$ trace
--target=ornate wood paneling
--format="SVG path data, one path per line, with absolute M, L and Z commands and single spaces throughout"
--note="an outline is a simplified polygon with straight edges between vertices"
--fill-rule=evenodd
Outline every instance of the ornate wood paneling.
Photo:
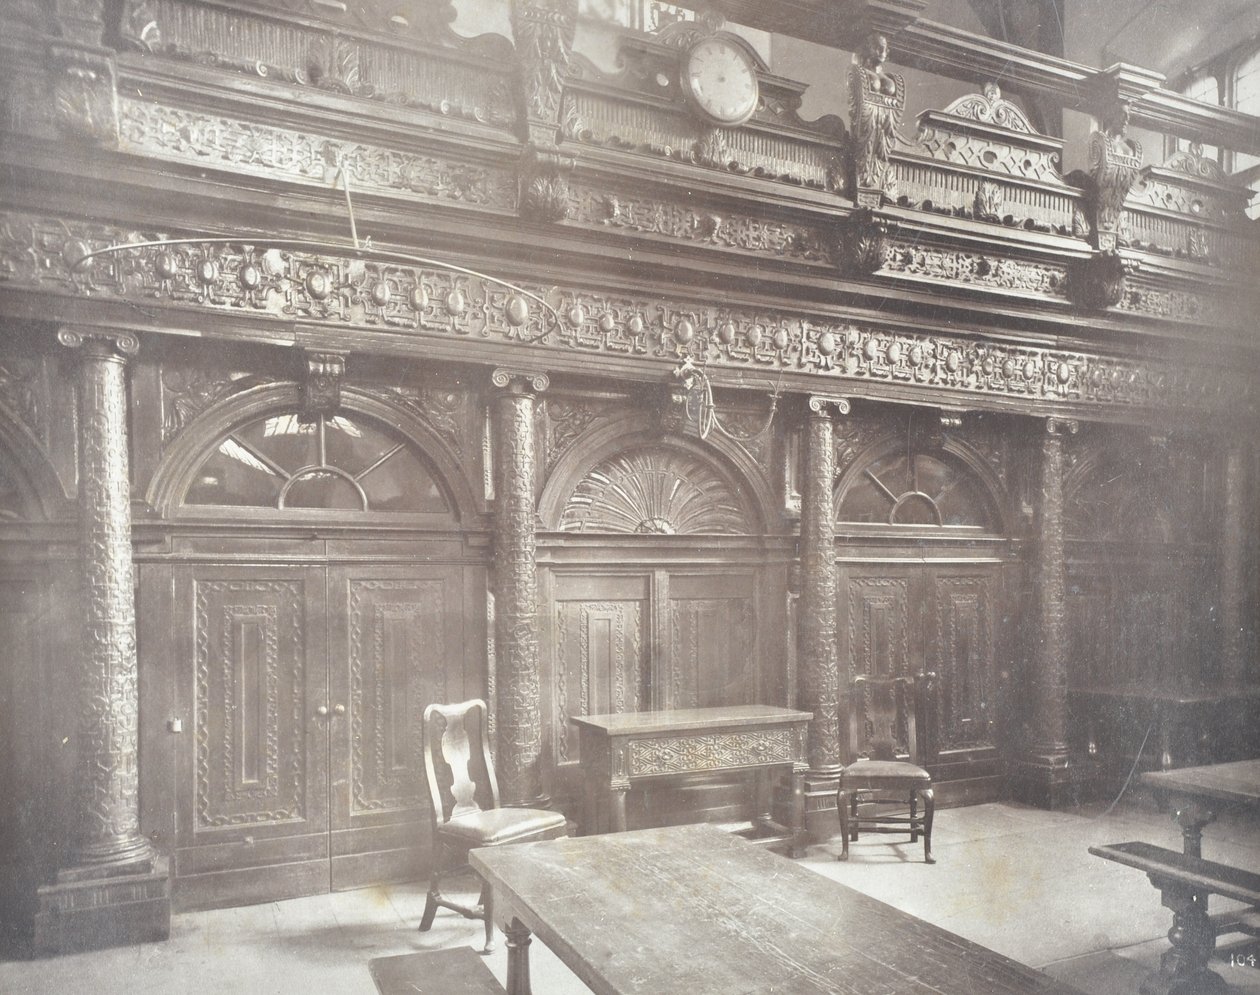
M 937 672 L 937 742 L 941 750 L 960 749 L 994 745 L 995 697 L 994 652 L 993 577 L 985 575 L 955 575 L 939 573 L 934 576 L 935 630 L 928 649 L 928 669 Z
M 689 708 L 756 703 L 757 677 L 754 649 L 755 628 L 752 597 L 716 597 L 711 598 L 671 598 L 669 605 L 670 668 L 668 676 L 668 696 L 672 708 Z
M 323 661 L 308 659 L 308 631 L 314 619 L 309 618 L 305 582 L 300 579 L 247 579 L 195 580 L 195 706 L 196 780 L 195 832 L 281 823 L 309 822 L 321 809 L 309 807 L 310 790 L 319 790 L 319 764 L 312 770 L 307 744 L 308 685 Z
M 574 764 L 579 760 L 577 731 L 569 722 L 570 716 L 637 711 L 652 707 L 648 622 L 650 617 L 647 577 L 557 577 L 552 621 L 551 734 L 555 764 Z
M 841 670 L 850 677 L 859 674 L 886 676 L 908 676 L 912 673 L 910 576 L 870 576 L 850 569 L 843 587 L 847 592 L 846 603 L 841 609 L 846 619 L 847 651 L 846 665 Z

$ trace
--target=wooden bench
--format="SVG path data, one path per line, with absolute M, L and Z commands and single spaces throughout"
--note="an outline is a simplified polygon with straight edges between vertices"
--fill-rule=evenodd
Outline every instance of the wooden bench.
M 369 960 L 369 970 L 381 995 L 504 995 L 505 989 L 495 978 L 480 955 L 471 946 L 419 952 Z
M 1131 842 L 1089 847 L 1090 854 L 1144 871 L 1153 885 L 1160 891 L 1162 904 L 1174 912 L 1174 928 L 1168 933 L 1171 947 L 1161 955 L 1161 970 L 1143 983 L 1141 991 L 1145 993 L 1222 993 L 1227 989 L 1222 979 L 1207 968 L 1218 935 L 1233 932 L 1255 934 L 1260 908 L 1260 874 L 1144 842 Z M 1251 907 L 1243 912 L 1210 918 L 1207 911 L 1208 895 L 1218 895 L 1242 902 Z

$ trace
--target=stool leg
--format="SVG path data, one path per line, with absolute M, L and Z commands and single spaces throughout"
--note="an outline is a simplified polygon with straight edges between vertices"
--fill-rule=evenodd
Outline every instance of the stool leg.
M 917 821 L 917 789 L 911 789 L 909 796 L 910 836 L 911 845 L 918 841 L 919 831 Z
M 934 815 L 934 794 L 933 789 L 929 787 L 921 791 L 924 803 L 923 832 L 925 863 L 931 864 L 936 862 L 931 852 L 931 840 Z

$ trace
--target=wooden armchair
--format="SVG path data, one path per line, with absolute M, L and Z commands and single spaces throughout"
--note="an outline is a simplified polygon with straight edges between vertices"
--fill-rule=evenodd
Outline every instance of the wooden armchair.
M 860 675 L 852 682 L 849 709 L 850 762 L 841 775 L 837 798 L 843 843 L 839 860 L 848 860 L 849 842 L 858 840 L 860 831 L 899 834 L 909 833 L 911 844 L 923 837 L 925 863 L 935 863 L 930 847 L 934 812 L 934 799 L 930 774 L 921 766 L 916 731 L 916 681 L 908 677 L 885 678 Z M 859 814 L 859 804 L 871 803 L 872 811 Z M 899 806 L 896 812 L 885 811 L 893 802 Z M 921 799 L 924 808 L 920 815 L 918 805 Z M 927 684 L 934 675 L 921 678 Z M 908 814 L 903 806 L 908 800 Z
M 430 929 L 439 906 L 455 911 L 468 918 L 485 920 L 485 950 L 493 947 L 493 891 L 483 884 L 479 906 L 467 907 L 443 897 L 440 890 L 441 877 L 467 869 L 467 853 L 476 848 L 550 839 L 568 835 L 565 815 L 545 809 L 500 808 L 499 793 L 488 745 L 487 710 L 484 700 L 472 700 L 452 705 L 430 704 L 423 715 L 424 764 L 431 798 L 432 832 L 432 871 L 425 909 L 419 926 L 420 932 Z M 449 863 L 452 854 L 460 858 L 458 863 Z

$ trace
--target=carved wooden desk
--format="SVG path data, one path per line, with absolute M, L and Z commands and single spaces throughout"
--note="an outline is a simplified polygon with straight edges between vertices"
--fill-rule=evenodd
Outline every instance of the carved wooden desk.
M 495 890 L 495 908 L 508 942 L 508 995 L 530 995 L 528 947 L 533 932 L 597 995 L 854 995 L 965 992 L 969 995 L 1074 994 L 1073 988 L 709 825 L 688 825 L 472 851 L 472 865 Z
M 579 743 L 586 788 L 586 834 L 626 830 L 625 794 L 635 782 L 707 772 L 750 769 L 757 772 L 757 800 L 755 822 L 772 825 L 767 775 L 773 767 L 789 767 L 792 778 L 792 800 L 787 829 L 793 856 L 801 856 L 805 844 L 803 775 L 806 769 L 806 728 L 813 714 L 766 705 L 750 705 L 582 716 L 569 719 L 579 728 Z

